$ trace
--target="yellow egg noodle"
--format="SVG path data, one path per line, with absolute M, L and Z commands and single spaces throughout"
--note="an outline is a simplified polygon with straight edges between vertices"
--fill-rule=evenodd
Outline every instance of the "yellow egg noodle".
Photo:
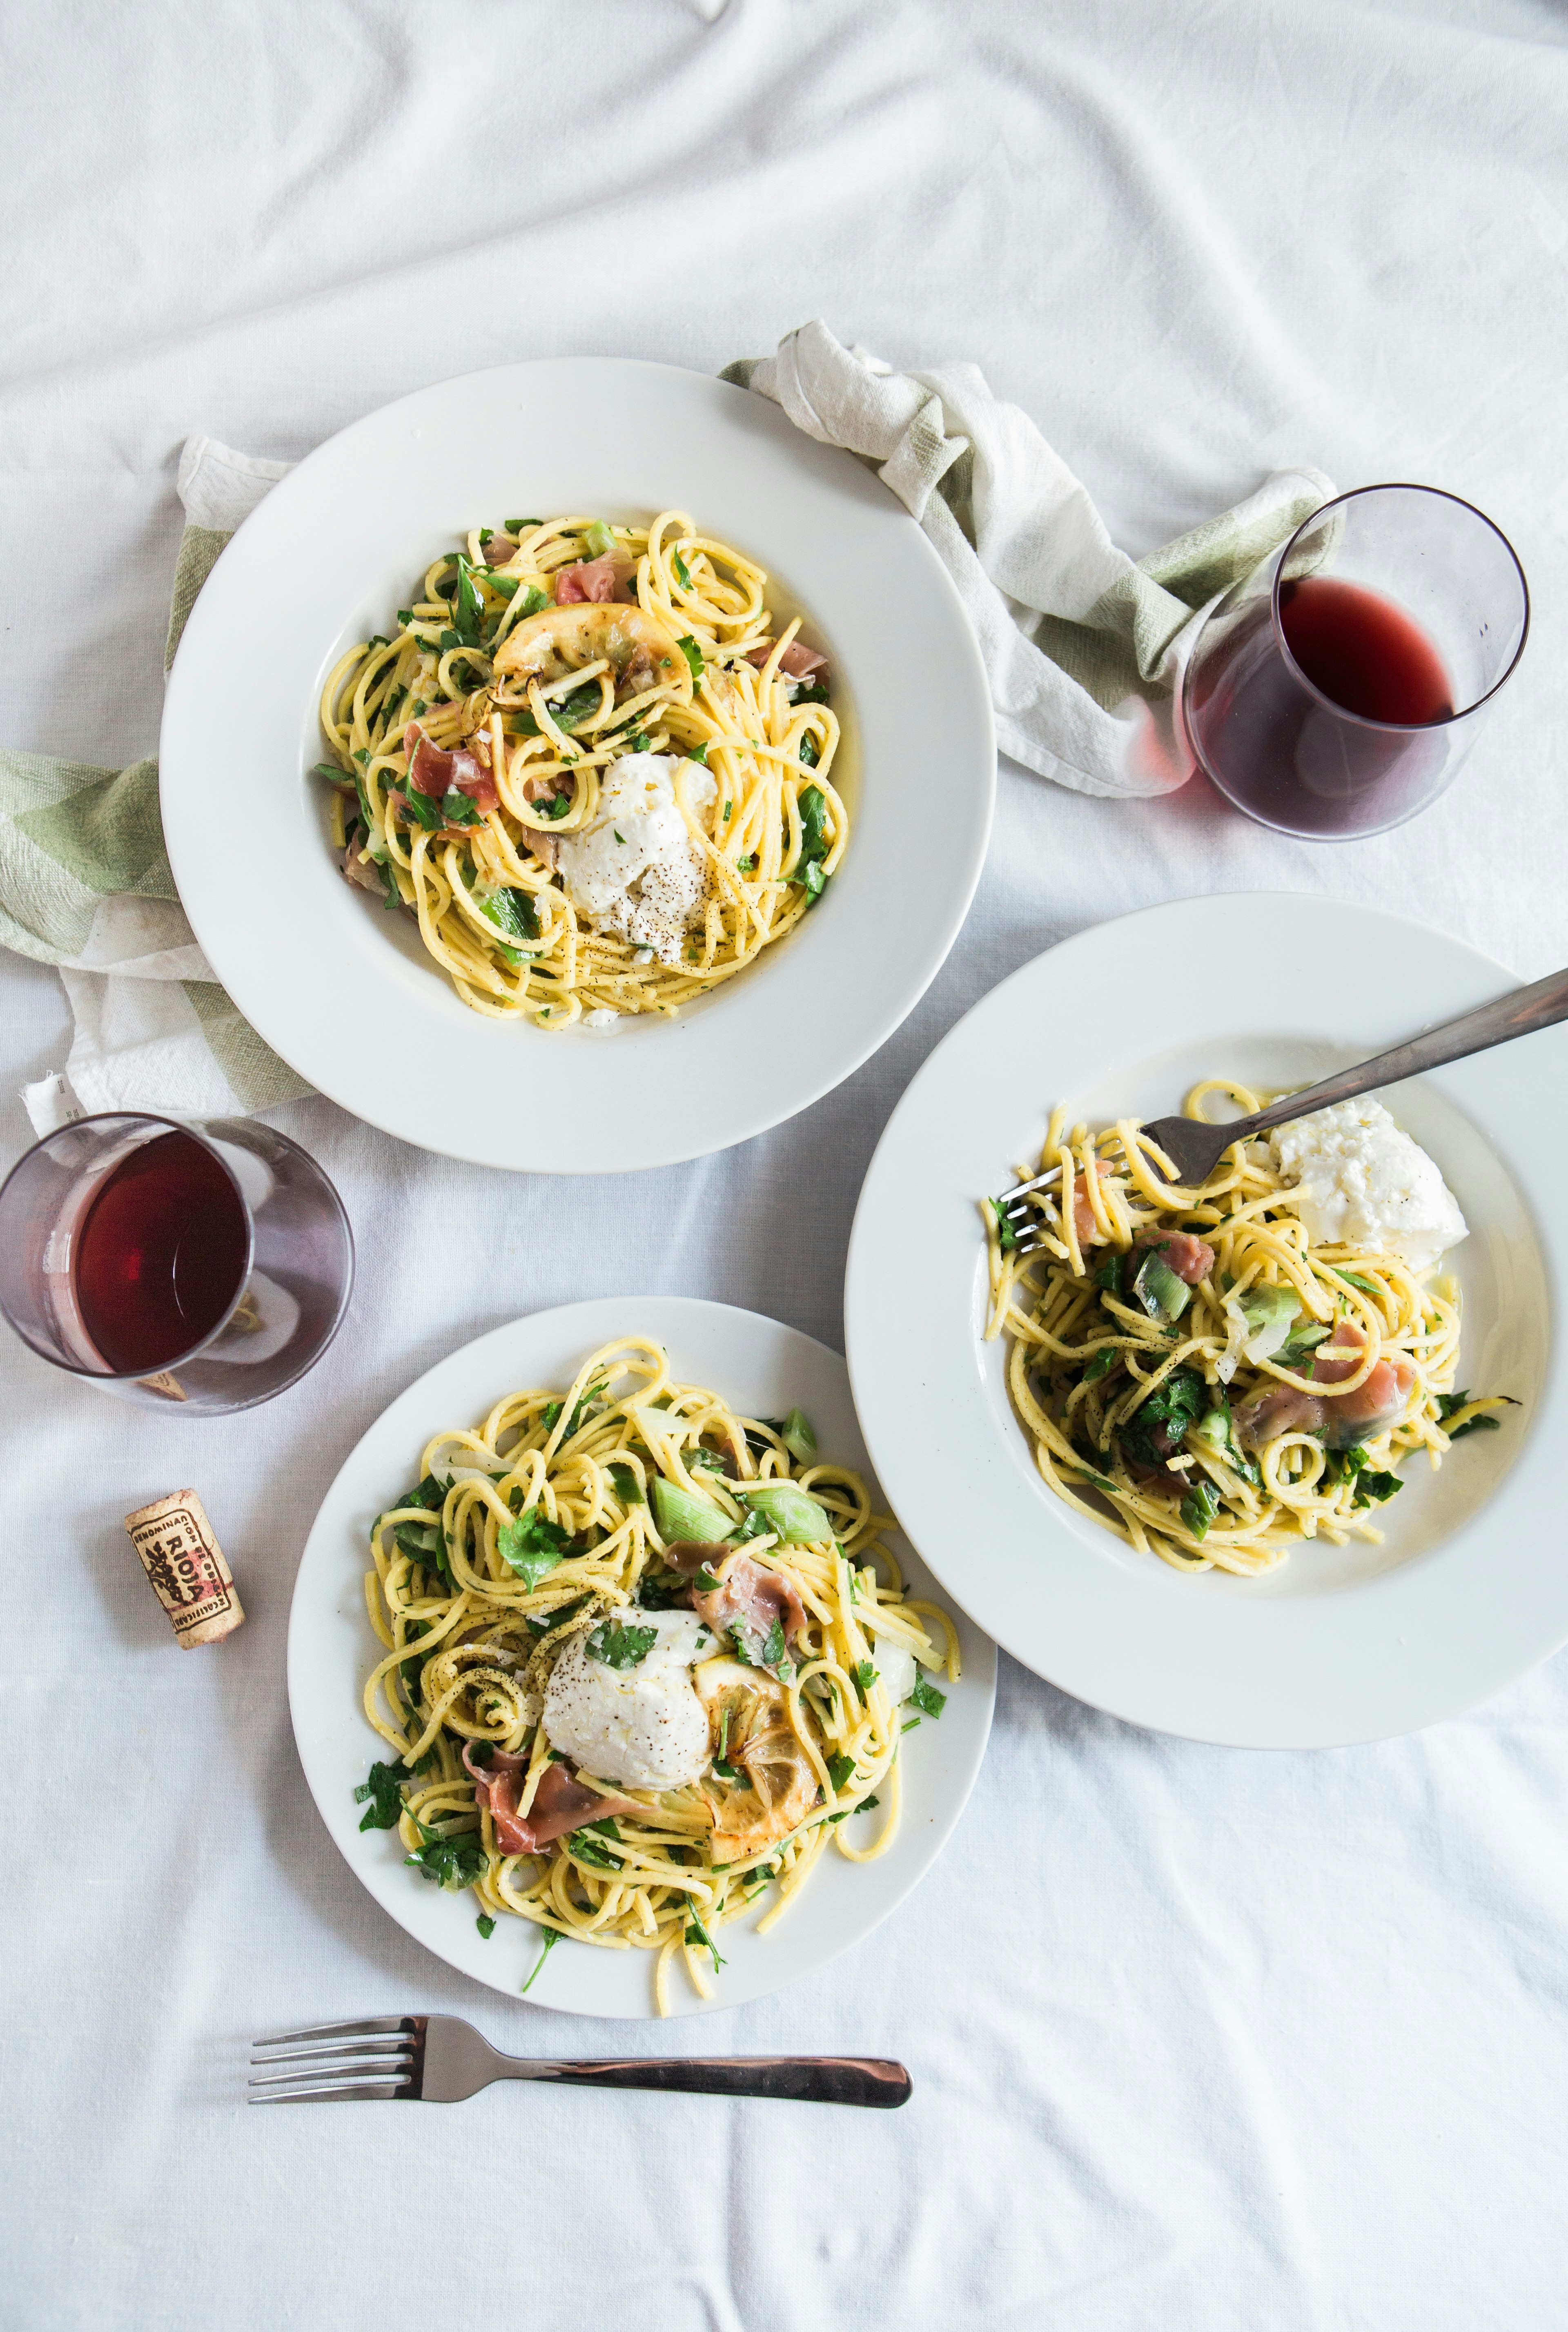
M 567 1390 L 508 1393 L 473 1430 L 442 1430 L 425 1447 L 419 1487 L 375 1522 L 365 1594 L 384 1651 L 365 1687 L 365 1711 L 397 1761 L 372 1767 L 362 1828 L 397 1826 L 410 1862 L 449 1888 L 474 1888 L 482 1935 L 509 1915 L 587 1945 L 653 1951 L 658 2012 L 668 2012 L 668 1966 L 678 1954 L 700 1994 L 712 1998 L 719 1930 L 771 1892 L 763 1931 L 792 1904 L 829 1842 L 855 1863 L 884 1854 L 900 1826 L 900 1739 L 920 1718 L 891 1703 L 877 1658 L 913 1677 L 913 1709 L 939 1716 L 944 1698 L 911 1661 L 959 1677 L 958 1636 L 939 1607 L 909 1598 L 861 1477 L 816 1455 L 813 1433 L 798 1410 L 783 1421 L 739 1417 L 711 1390 L 672 1382 L 664 1349 L 636 1334 L 595 1351 Z M 558 1661 L 607 1662 L 604 1678 L 634 1673 L 654 1635 L 616 1615 L 652 1620 L 693 1600 L 707 1612 L 748 1578 L 798 1615 L 761 1642 L 741 1624 L 691 1623 L 712 1645 L 681 1677 L 706 1716 L 700 1776 L 681 1787 L 638 1790 L 576 1769 L 547 1736 L 542 1711 Z M 528 1851 L 507 1851 L 498 1836 L 493 1779 L 507 1835 L 537 1819 L 540 1795 L 581 1807 L 569 1831 Z M 719 1544 L 688 1546 L 682 1525 L 700 1519 Z M 677 1537 L 676 1560 L 705 1557 L 694 1582 L 664 1559 Z M 862 1816 L 878 1827 L 856 1844 Z
M 515 520 L 470 532 L 464 550 L 435 559 L 393 634 L 356 645 L 331 669 L 320 713 L 333 760 L 318 772 L 334 784 L 333 835 L 351 877 L 416 914 L 423 944 L 475 1011 L 559 1031 L 591 1012 L 671 1014 L 741 970 L 799 923 L 841 863 L 849 819 L 831 778 L 840 731 L 820 682 L 780 667 L 800 628 L 797 618 L 773 636 L 764 569 L 670 510 L 645 527 L 612 527 L 583 516 Z M 657 951 L 576 908 L 555 865 L 556 846 L 590 826 L 614 766 L 633 750 L 678 758 L 674 794 L 697 860 L 695 895 L 673 943 Z M 415 721 L 439 751 L 472 750 L 485 766 L 479 800 L 450 789 L 439 806 L 411 785 L 406 731 Z M 554 604 L 563 572 L 598 560 L 636 600 Z
M 1020 1257 L 992 1202 L 985 1202 L 991 1282 L 986 1339 L 1007 1336 L 1009 1391 L 1049 1487 L 1132 1544 L 1183 1571 L 1268 1572 L 1305 1539 L 1382 1541 L 1374 1509 L 1403 1486 L 1392 1467 L 1420 1449 L 1435 1469 L 1458 1433 L 1492 1427 L 1506 1400 L 1453 1393 L 1461 1326 L 1456 1280 L 1412 1271 L 1394 1254 L 1341 1244 L 1312 1247 L 1264 1139 L 1234 1144 L 1201 1188 L 1176 1186 L 1170 1160 L 1129 1119 L 1096 1134 L 1056 1109 L 1037 1165 L 1018 1170 L 1020 1180 L 1059 1164 L 1062 1182 L 1030 1199 L 1044 1231 L 1043 1250 Z M 1213 1095 L 1250 1114 L 1270 1100 L 1226 1077 L 1209 1077 L 1187 1094 L 1183 1113 L 1200 1119 Z

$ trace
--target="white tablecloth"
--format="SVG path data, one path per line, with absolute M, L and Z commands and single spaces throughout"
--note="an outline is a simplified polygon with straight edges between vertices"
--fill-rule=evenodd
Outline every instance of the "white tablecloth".
M 1464 779 L 1415 827 L 1362 846 L 1308 847 L 1242 824 L 1200 785 L 1138 808 L 1076 798 L 1005 767 L 990 868 L 953 958 L 908 1025 L 850 1085 L 781 1131 L 693 1169 L 584 1188 L 476 1171 L 397 1146 L 319 1101 L 279 1113 L 338 1180 L 360 1236 L 361 1277 L 349 1324 L 320 1370 L 274 1406 L 225 1423 L 144 1417 L 1 1345 L 13 1853 L 1 1910 L 5 1945 L 2 2319 L 21 2327 L 519 2324 L 674 2327 L 1068 2326 L 1108 2332 L 1537 2327 L 1563 2320 L 1568 1664 L 1558 1659 L 1469 1716 L 1386 1747 L 1315 1756 L 1219 1753 L 1131 1731 L 1006 1663 L 993 1747 L 959 1836 L 905 1910 L 808 1987 L 675 2031 L 581 2024 L 472 1990 L 390 1926 L 329 1847 L 297 1769 L 283 1698 L 284 1621 L 298 1550 L 325 1483 L 385 1400 L 439 1354 L 515 1313 L 588 1294 L 669 1288 L 757 1306 L 833 1342 L 855 1192 L 887 1112 L 939 1035 L 1003 974 L 1085 922 L 1180 894 L 1267 886 L 1367 899 L 1441 925 L 1534 977 L 1567 956 L 1563 672 L 1568 66 L 1561 10 L 1525 0 L 1057 0 L 1057 5 L 464 0 L 436 9 L 306 0 L 113 11 L 61 0 L 8 19 L 6 266 L 0 275 L 5 741 L 111 765 L 156 747 L 177 444 L 193 428 L 282 457 L 428 378 L 538 352 L 641 354 L 712 369 L 816 312 L 900 364 L 968 357 L 1037 417 L 1136 553 L 1300 460 L 1343 481 L 1429 479 L 1477 501 L 1516 542 L 1536 593 L 1537 637 Z M 442 2006 L 519 2050 L 838 2049 L 904 2055 L 917 2091 L 896 2117 L 500 2088 L 461 2109 L 246 2112 L 237 2100 L 249 2034 L 332 2016 Z M 178 1653 L 119 1524 L 125 1510 L 190 1480 L 206 1496 L 252 1616 L 223 1649 Z M 53 974 L 0 959 L 5 1162 L 28 1140 L 14 1086 L 62 1060 L 66 1014 Z

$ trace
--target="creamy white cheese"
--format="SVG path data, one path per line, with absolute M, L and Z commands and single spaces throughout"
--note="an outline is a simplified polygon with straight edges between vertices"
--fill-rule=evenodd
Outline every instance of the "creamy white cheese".
M 1429 1269 L 1443 1253 L 1467 1236 L 1467 1225 L 1435 1162 L 1395 1122 L 1380 1101 L 1365 1096 L 1323 1110 L 1274 1131 L 1268 1139 L 1276 1168 L 1295 1186 L 1283 1197 L 1300 1217 L 1312 1245 L 1351 1244 L 1397 1256 L 1417 1272 Z
M 693 845 L 675 795 L 676 772 L 681 770 L 690 806 L 699 812 L 713 800 L 717 783 L 710 770 L 671 756 L 626 753 L 609 766 L 593 817 L 582 829 L 559 836 L 558 864 L 573 905 L 602 929 L 617 932 L 665 964 L 679 961 L 687 927 L 706 899 L 710 884 L 701 855 Z
M 639 1789 L 668 1789 L 696 1781 L 709 1759 L 709 1719 L 692 1681 L 692 1663 L 716 1650 L 714 1634 L 693 1612 L 628 1608 L 611 1614 L 614 1626 L 655 1629 L 658 1639 L 636 1666 L 620 1669 L 595 1658 L 588 1649 L 592 1633 L 575 1637 L 554 1665 L 544 1698 L 543 1723 L 548 1741 L 596 1777 Z

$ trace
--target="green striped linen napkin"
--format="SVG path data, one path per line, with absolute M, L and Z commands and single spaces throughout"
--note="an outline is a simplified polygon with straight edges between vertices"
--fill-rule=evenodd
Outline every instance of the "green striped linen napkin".
M 64 1068 L 23 1090 L 24 1103 L 39 1134 L 91 1111 L 135 1107 L 181 1117 L 245 1114 L 301 1096 L 311 1090 L 259 1037 L 216 981 L 180 907 L 164 844 L 158 808 L 157 761 L 149 757 L 117 772 L 29 753 L 0 750 L 0 944 L 60 969 L 76 1027 Z M 291 465 L 247 457 L 202 435 L 185 444 L 177 481 L 186 520 L 177 556 L 165 657 L 167 674 L 193 603 L 229 536 Z

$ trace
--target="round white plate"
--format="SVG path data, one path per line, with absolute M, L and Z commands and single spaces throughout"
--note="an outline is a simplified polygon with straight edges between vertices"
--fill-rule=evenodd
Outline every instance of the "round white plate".
M 1558 1453 L 1568 1428 L 1550 1293 L 1568 1264 L 1561 1178 L 1568 1121 L 1568 1032 L 1556 1029 L 1388 1090 L 1388 1105 L 1439 1163 L 1471 1229 L 1448 1260 L 1464 1291 L 1460 1384 L 1520 1399 L 1499 1431 L 1465 1438 L 1435 1476 L 1410 1459 L 1401 1496 L 1378 1513 L 1384 1545 L 1303 1546 L 1266 1577 L 1185 1576 L 1133 1550 L 1045 1487 L 1005 1391 L 1003 1344 L 982 1342 L 988 1277 L 978 1205 L 1037 1154 L 1055 1101 L 1093 1123 L 1171 1113 L 1202 1074 L 1232 1074 L 1257 1086 L 1307 1083 L 1519 985 L 1512 974 L 1449 938 L 1371 909 L 1302 896 L 1242 894 L 1179 902 L 1102 925 L 1037 958 L 982 999 L 928 1060 L 889 1123 L 865 1183 L 849 1249 L 846 1343 L 861 1425 L 886 1493 L 943 1586 L 1016 1657 L 1074 1696 L 1138 1724 L 1213 1743 L 1256 1746 L 1331 1746 L 1404 1733 L 1475 1703 L 1568 1640 L 1568 1565 L 1563 1559 Z
M 306 1779 L 327 1829 L 358 1878 L 399 1926 L 457 1970 L 515 1997 L 539 1958 L 538 1930 L 517 1918 L 502 1919 L 488 1943 L 477 1935 L 473 1893 L 445 1893 L 405 1866 L 396 1832 L 361 1831 L 353 1792 L 385 1747 L 362 1715 L 363 1683 L 381 1653 L 366 1616 L 363 1589 L 370 1523 L 406 1482 L 430 1434 L 444 1425 L 469 1426 L 510 1389 L 566 1386 L 592 1349 L 628 1332 L 664 1343 L 676 1380 L 709 1385 L 744 1414 L 779 1415 L 798 1404 L 814 1424 L 822 1453 L 870 1474 L 842 1359 L 799 1332 L 752 1313 L 695 1298 L 605 1298 L 551 1309 L 497 1329 L 450 1355 L 407 1389 L 364 1435 L 326 1496 L 306 1545 L 292 1601 L 287 1677 L 294 1731 Z M 674 2014 L 737 2005 L 797 1980 L 865 1936 L 901 1902 L 938 1856 L 967 1802 L 989 1738 L 996 1677 L 996 1648 L 956 1610 L 963 1670 L 939 1720 L 923 1720 L 903 1750 L 904 1798 L 900 1833 L 885 1857 L 858 1867 L 829 1849 L 787 1917 L 765 1938 L 752 1932 L 767 1906 L 721 1931 L 722 1969 L 713 2002 L 703 2003 L 677 1969 L 669 1986 Z M 653 2015 L 651 1954 L 561 1944 L 551 1952 L 526 1996 L 549 2008 L 604 2016 Z M 917 1558 L 910 1557 L 906 1577 L 927 1595 L 934 1586 Z M 892 1536 L 901 1563 L 910 1554 L 904 1540 Z
M 160 750 L 160 798 L 172 871 L 198 941 L 239 1008 L 298 1074 L 359 1116 L 411 1142 L 486 1165 L 567 1173 L 627 1171 L 677 1162 L 741 1142 L 798 1113 L 851 1074 L 904 1019 L 944 960 L 966 913 L 985 854 L 995 793 L 995 747 L 986 675 L 955 589 L 920 529 L 884 485 L 852 456 L 804 437 L 771 402 L 717 380 L 655 364 L 591 358 L 518 364 L 436 385 L 366 417 L 321 446 L 269 493 L 223 554 L 192 610 L 168 685 Z M 836 707 L 846 731 L 840 779 L 855 825 L 840 873 L 798 932 L 674 1022 L 633 1018 L 606 1030 L 550 1032 L 489 1020 L 465 1008 L 424 951 L 412 923 L 343 882 L 328 842 L 326 788 L 307 773 L 324 753 L 316 709 L 327 672 L 346 646 L 386 626 L 427 561 L 472 527 L 517 512 L 591 511 L 626 523 L 672 506 L 759 560 L 773 579 L 772 605 L 799 609 L 831 653 Z

